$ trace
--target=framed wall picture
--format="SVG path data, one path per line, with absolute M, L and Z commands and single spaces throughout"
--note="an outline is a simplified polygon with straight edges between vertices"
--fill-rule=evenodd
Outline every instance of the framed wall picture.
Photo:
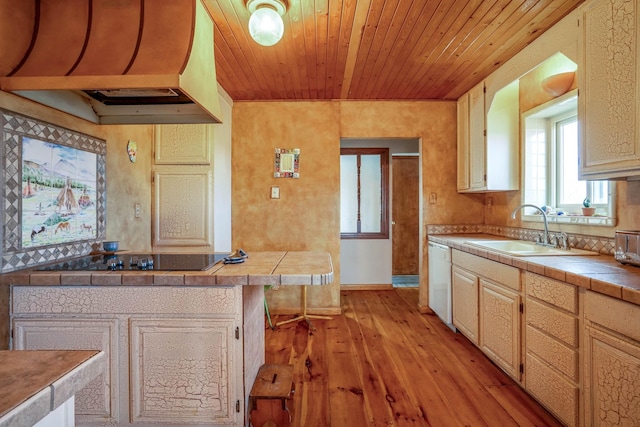
M 275 148 L 274 173 L 274 178 L 299 178 L 299 165 L 300 149 L 298 148 L 289 149 L 283 148 Z

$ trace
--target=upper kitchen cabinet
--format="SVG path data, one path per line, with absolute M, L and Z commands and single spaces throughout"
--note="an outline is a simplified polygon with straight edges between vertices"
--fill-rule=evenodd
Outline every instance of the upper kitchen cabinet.
M 213 125 L 207 124 L 154 125 L 154 155 L 152 196 L 153 200 L 153 249 L 161 251 L 165 248 L 173 250 L 177 248 L 184 250 L 210 250 L 213 246 L 213 170 L 212 165 Z
M 517 80 L 497 92 L 487 110 L 486 106 L 485 87 L 483 82 L 473 88 L 459 99 L 457 116 L 458 120 L 458 171 L 457 188 L 459 192 L 482 192 L 518 190 L 519 123 L 518 112 L 519 87 Z
M 154 128 L 154 165 L 210 165 L 212 161 L 211 156 L 214 127 L 210 125 L 199 124 L 181 125 L 173 124 L 171 125 L 156 125 Z
M 587 4 L 582 13 L 581 62 L 579 108 L 580 126 L 580 178 L 585 180 L 606 179 L 617 179 L 640 176 L 640 119 L 638 115 L 640 96 L 638 53 L 638 33 L 639 23 L 638 2 L 634 0 L 594 0 Z

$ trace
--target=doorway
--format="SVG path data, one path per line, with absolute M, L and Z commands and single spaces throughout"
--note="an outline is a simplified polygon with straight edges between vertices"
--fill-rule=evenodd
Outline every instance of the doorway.
M 390 157 L 389 162 L 389 199 L 387 204 L 390 220 L 388 224 L 389 236 L 384 238 L 373 238 L 363 239 L 345 238 L 341 239 L 340 260 L 341 270 L 340 274 L 341 286 L 348 287 L 352 289 L 390 289 L 393 285 L 393 239 L 394 227 L 391 223 L 393 211 L 394 192 L 393 185 L 393 157 L 398 156 L 415 157 L 420 166 L 420 140 L 416 138 L 389 138 L 367 139 L 341 138 L 341 148 L 388 148 Z M 414 243 L 411 248 L 417 247 L 415 257 L 419 260 L 421 229 L 418 224 L 414 235 L 405 239 L 411 238 Z M 418 167 L 418 173 L 415 183 L 417 190 L 413 198 L 418 207 L 418 218 L 420 214 L 420 167 Z M 418 277 L 412 279 L 411 286 L 418 286 Z M 414 275 L 419 276 L 419 263 Z M 347 206 L 341 199 L 341 208 Z M 405 189 L 399 188 L 398 193 L 403 193 Z M 407 279 L 399 275 L 396 279 Z M 347 196 L 341 192 L 341 198 Z
M 419 168 L 419 155 L 393 155 L 392 160 L 392 232 L 392 283 L 394 287 L 419 287 Z

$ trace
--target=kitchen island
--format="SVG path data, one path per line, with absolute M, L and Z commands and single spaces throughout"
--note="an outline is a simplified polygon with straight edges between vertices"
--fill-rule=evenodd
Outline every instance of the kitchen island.
M 108 360 L 102 373 L 77 397 L 77 425 L 116 425 L 149 426 L 164 423 L 197 426 L 243 426 L 247 418 L 245 412 L 248 395 L 258 370 L 264 362 L 264 285 L 325 285 L 334 280 L 330 254 L 315 252 L 254 252 L 241 264 L 219 264 L 202 271 L 21 271 L 2 276 L 3 284 L 11 286 L 11 322 L 14 349 L 89 348 L 105 351 Z

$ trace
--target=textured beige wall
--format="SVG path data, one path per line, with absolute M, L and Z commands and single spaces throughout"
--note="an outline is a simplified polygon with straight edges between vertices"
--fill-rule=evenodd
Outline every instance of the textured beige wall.
M 421 139 L 424 224 L 448 224 L 483 224 L 483 195 L 461 195 L 456 192 L 456 102 L 427 101 L 423 102 L 387 102 L 343 101 L 339 102 L 235 102 L 233 110 L 232 152 L 233 212 L 233 246 L 248 250 L 323 250 L 331 253 L 336 273 L 334 283 L 328 287 L 308 289 L 310 312 L 330 313 L 339 311 L 340 244 L 339 233 L 339 158 L 340 138 L 379 138 L 416 137 Z M 276 148 L 301 148 L 300 179 L 273 179 L 274 150 Z M 298 287 L 267 292 L 270 309 L 282 313 L 299 312 L 301 291 Z M 280 186 L 281 200 L 269 200 L 269 190 L 272 185 Z M 437 204 L 428 205 L 429 193 L 437 193 Z M 421 258 L 426 267 L 426 244 Z M 426 268 L 422 272 L 422 280 L 426 281 Z
M 483 195 L 459 194 L 456 189 L 457 169 L 456 132 L 456 103 L 444 101 L 379 101 L 375 102 L 359 101 L 341 102 L 341 137 L 348 138 L 370 137 L 374 138 L 395 137 L 420 138 L 422 162 L 421 178 L 423 183 L 422 190 L 423 225 L 434 224 L 482 224 L 484 220 L 482 207 Z M 437 198 L 436 204 L 429 204 L 430 193 L 435 193 Z
M 339 183 L 339 104 L 330 102 L 235 102 L 233 108 L 232 151 L 232 240 L 234 249 L 244 248 L 250 255 L 252 251 L 287 250 L 312 250 L 330 252 L 334 263 L 335 277 L 339 278 L 339 256 L 340 250 L 339 225 Z M 274 148 L 300 148 L 300 178 L 274 178 Z M 332 285 L 308 289 L 309 306 L 316 312 L 335 313 L 339 307 L 339 279 Z M 300 308 L 301 287 L 283 287 L 267 293 L 271 308 L 281 307 L 283 311 L 296 312 Z M 280 186 L 280 199 L 270 199 L 270 186 Z
M 152 125 L 111 125 L 103 126 L 107 143 L 107 223 L 106 236 L 107 240 L 118 240 L 122 249 L 145 252 L 151 250 L 151 167 L 153 155 Z M 138 153 L 135 164 L 130 162 L 127 151 L 127 144 L 129 140 L 137 141 Z M 134 211 L 136 202 L 140 204 L 141 214 L 139 218 L 135 218 Z

